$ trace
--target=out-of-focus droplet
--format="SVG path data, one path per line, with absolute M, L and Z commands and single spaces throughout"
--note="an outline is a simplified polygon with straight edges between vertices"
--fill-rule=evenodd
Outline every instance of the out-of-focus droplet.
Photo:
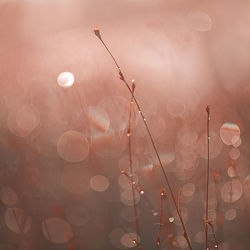
M 90 180 L 90 185 L 92 189 L 98 192 L 102 192 L 108 189 L 109 185 L 109 181 L 105 176 L 99 175 L 97 175 L 93 177 Z
M 234 167 L 230 166 L 227 171 L 228 175 L 228 176 L 232 178 L 236 176 Z
M 242 141 L 240 137 L 240 136 L 237 135 L 232 138 L 232 143 L 233 147 L 237 148 L 238 147 L 241 145 Z
M 87 138 L 81 133 L 77 131 L 69 130 L 61 135 L 57 143 L 57 150 L 59 155 L 65 160 L 69 162 L 73 162 L 74 163 L 82 161 L 88 156 L 89 152 L 89 144 Z
M 28 233 L 31 227 L 31 223 L 32 223 L 31 217 L 26 215 L 23 209 L 19 208 L 8 208 L 5 213 L 4 219 L 7 226 L 10 230 L 16 233 Z
M 42 231 L 44 236 L 49 240 L 54 243 L 66 243 L 69 239 L 73 237 L 73 232 L 71 226 L 65 220 L 58 218 L 48 218 L 44 220 L 42 224 Z M 65 237 L 66 234 L 69 237 Z
M 212 22 L 211 19 L 207 13 L 200 11 L 193 11 L 189 13 L 187 17 L 188 24 L 191 29 L 198 31 L 208 31 L 210 30 L 212 26 Z
M 139 194 L 143 195 L 145 193 L 144 190 L 143 190 L 139 187 L 137 187 L 137 192 L 138 190 Z
M 40 117 L 39 113 L 34 107 L 26 105 L 22 106 L 17 108 L 11 111 L 9 114 L 7 124 L 8 122 L 8 127 L 11 132 L 17 136 L 21 137 L 25 137 L 31 134 L 34 129 L 37 128 L 40 123 Z
M 119 184 L 121 188 L 125 189 L 130 190 L 132 189 L 132 185 L 131 180 L 128 176 L 126 176 L 123 174 L 119 176 L 118 181 Z M 138 183 L 138 176 L 135 174 L 133 174 L 133 180 L 135 183 L 136 186 Z
M 136 239 L 139 244 L 140 240 L 139 238 L 138 240 L 138 236 L 134 233 L 127 233 L 123 235 L 120 240 L 122 245 L 128 248 L 131 248 L 137 246 L 134 244 L 136 243 L 132 241 Z
M 68 72 L 62 72 L 57 78 L 57 82 L 59 86 L 64 88 L 68 88 L 72 86 L 74 82 L 74 75 L 72 73 Z
M 210 139 L 209 143 L 210 147 L 210 159 L 216 158 L 221 152 L 223 147 L 223 145 L 219 137 L 216 133 L 212 132 L 210 132 Z M 207 159 L 207 138 L 206 132 L 200 136 L 197 146 L 197 150 L 199 154 L 203 159 Z
M 169 217 L 169 221 L 170 223 L 174 222 L 174 218 L 173 217 Z
M 224 184 L 221 190 L 221 195 L 224 202 L 234 202 L 240 199 L 242 195 L 243 191 L 242 185 L 240 181 L 237 179 L 232 179 Z
M 157 216 L 158 214 L 159 213 L 155 210 L 152 210 L 152 212 L 153 216 Z
M 237 214 L 237 213 L 236 209 L 230 209 L 226 211 L 225 214 L 225 219 L 229 221 L 234 220 L 236 218 Z
M 232 148 L 229 153 L 230 158 L 233 160 L 237 160 L 240 156 L 240 150 L 237 148 Z
M 227 122 L 223 124 L 220 129 L 220 134 L 221 140 L 225 143 L 223 144 L 229 145 L 233 145 L 231 144 L 235 143 L 235 139 L 237 142 L 237 138 L 241 137 L 240 136 L 240 129 L 236 124 Z
M 250 198 L 250 175 L 248 175 L 244 180 L 243 184 L 244 194 L 246 197 Z
M 133 194 L 132 190 L 122 190 L 121 193 L 120 198 L 123 203 L 124 204 L 129 206 L 133 206 L 134 204 L 133 198 Z M 133 193 L 135 194 L 135 203 L 137 204 L 140 200 L 140 194 L 137 192 Z

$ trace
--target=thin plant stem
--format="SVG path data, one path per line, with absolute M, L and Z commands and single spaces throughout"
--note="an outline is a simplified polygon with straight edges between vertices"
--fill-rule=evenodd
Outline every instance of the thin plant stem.
M 133 98 L 132 96 L 130 102 L 129 116 L 128 127 L 127 131 L 128 141 L 129 159 L 129 167 L 131 180 L 131 184 L 133 201 L 134 214 L 135 218 L 136 234 L 136 242 L 139 244 L 136 244 L 138 248 L 138 249 L 142 249 L 142 247 L 140 243 L 140 238 L 141 238 L 139 221 L 138 217 L 138 213 L 135 196 L 135 187 L 134 174 L 132 156 L 132 140 L 131 135 L 132 127 L 131 129 L 132 117 Z
M 209 189 L 209 182 L 210 158 L 210 135 L 209 131 L 210 115 L 210 108 L 208 104 L 206 108 L 207 114 L 207 165 L 206 182 L 206 212 L 205 225 L 206 243 L 206 248 L 207 250 L 211 248 L 210 247 L 208 241 L 208 227 L 209 223 L 208 216 L 208 207 Z
M 160 250 L 160 246 L 161 240 L 160 235 L 161 237 L 162 228 L 164 225 L 163 219 L 164 217 L 163 210 L 164 212 L 164 201 L 166 197 L 166 189 L 167 188 L 163 187 L 160 192 L 160 220 L 159 230 L 156 243 L 157 245 L 157 249 Z
M 142 119 L 151 143 L 154 149 L 156 156 L 158 160 L 166 183 L 171 196 L 178 215 L 183 229 L 183 235 L 185 238 L 188 244 L 189 249 L 192 250 L 192 249 L 189 238 L 188 237 L 186 228 L 182 218 L 179 211 L 178 212 L 177 204 L 170 183 L 168 179 L 161 160 L 156 146 L 153 138 L 147 123 L 144 115 L 138 101 L 129 85 L 124 76 L 119 65 L 118 64 L 111 52 L 106 45 L 101 37 L 99 30 L 100 29 L 95 29 L 94 32 L 108 52 L 113 60 L 118 70 L 118 71 L 120 78 L 124 83 L 131 94 L 136 105 L 140 115 Z

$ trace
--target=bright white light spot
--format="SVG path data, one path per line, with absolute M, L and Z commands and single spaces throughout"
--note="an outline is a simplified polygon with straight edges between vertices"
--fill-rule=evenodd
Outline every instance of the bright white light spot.
M 64 72 L 60 74 L 57 78 L 57 82 L 59 86 L 64 88 L 68 88 L 72 86 L 74 82 L 74 75 L 72 73 L 68 72 Z
M 171 218 L 170 216 L 169 221 L 171 224 L 174 220 L 174 218 L 172 217 Z

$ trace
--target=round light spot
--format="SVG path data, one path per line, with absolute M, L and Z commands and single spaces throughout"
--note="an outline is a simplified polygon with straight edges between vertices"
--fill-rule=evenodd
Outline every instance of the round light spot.
M 243 183 L 244 193 L 245 196 L 249 198 L 250 198 L 250 175 L 248 175 L 245 179 Z
M 188 24 L 191 29 L 198 31 L 206 31 L 210 30 L 212 26 L 212 22 L 210 17 L 209 16 L 209 15 L 204 12 L 200 11 L 193 11 L 189 13 L 187 17 Z
M 242 195 L 243 190 L 241 182 L 237 179 L 233 179 L 230 181 L 226 182 L 223 186 L 221 190 L 221 195 L 224 202 L 234 202 L 238 200 L 239 200 Z
M 99 175 L 97 175 L 93 177 L 90 180 L 90 185 L 93 190 L 100 192 L 102 192 L 108 189 L 109 185 L 109 181 L 105 176 Z
M 169 221 L 170 223 L 174 222 L 174 218 L 173 217 L 169 217 Z
M 89 145 L 88 141 L 84 135 L 79 132 L 71 130 L 62 134 L 59 139 L 57 143 L 57 150 L 59 155 L 65 160 L 69 162 L 79 162 L 84 160 L 88 156 L 89 152 Z
M 238 141 L 240 137 L 240 129 L 236 124 L 227 122 L 222 125 L 220 129 L 220 134 L 221 140 L 222 140 L 224 144 L 228 145 L 232 145 L 233 143 L 237 143 L 234 141 Z
M 157 211 L 153 209 L 154 210 L 151 210 L 153 216 L 158 216 L 158 212 Z
M 210 148 L 210 159 L 215 158 L 221 153 L 223 146 L 223 145 L 219 137 L 216 133 L 212 132 L 210 132 L 210 142 L 209 140 Z M 205 133 L 200 136 L 197 146 L 197 150 L 199 154 L 203 159 L 207 159 L 207 138 L 207 134 Z
M 36 128 L 37 128 L 40 123 L 40 117 L 39 113 L 34 107 L 26 105 L 17 108 L 11 111 L 9 114 L 7 122 L 9 130 L 14 134 L 17 136 L 21 137 L 25 137 L 31 134 L 32 131 Z
M 230 158 L 234 160 L 237 160 L 240 156 L 240 150 L 237 148 L 232 148 L 229 153 Z
M 238 147 L 241 145 L 242 141 L 240 137 L 240 136 L 237 135 L 232 138 L 232 143 L 233 147 L 237 148 Z
M 134 233 L 127 233 L 123 235 L 120 240 L 122 245 L 128 248 L 131 248 L 136 246 L 136 244 L 132 241 L 135 240 L 137 240 L 137 242 L 138 242 L 139 244 L 140 240 L 139 238 L 138 240 L 136 239 L 138 238 L 136 234 Z
M 120 198 L 122 202 L 126 205 L 131 206 L 133 206 L 134 203 L 133 198 L 133 194 L 132 190 L 122 190 L 121 193 Z M 135 203 L 137 204 L 140 200 L 140 195 L 139 193 L 135 191 Z
M 132 188 L 132 182 L 131 184 L 132 180 L 129 177 L 124 175 L 125 174 L 123 174 L 119 176 L 118 181 L 119 184 L 121 188 L 129 190 L 133 189 Z M 133 174 L 133 180 L 136 186 L 138 183 L 138 176 L 135 174 Z
M 228 175 L 228 176 L 232 178 L 236 176 L 234 167 L 230 166 L 227 171 Z
M 68 88 L 72 86 L 74 82 L 74 75 L 72 73 L 68 72 L 64 72 L 60 74 L 57 78 L 57 82 L 59 86 L 64 88 Z
M 28 233 L 29 229 L 30 231 L 32 221 L 30 216 L 28 216 L 25 214 L 23 209 L 17 208 L 8 208 L 5 213 L 4 218 L 6 224 L 8 228 L 12 231 L 16 233 Z
M 44 220 L 42 224 L 42 231 L 44 236 L 50 241 L 54 243 L 65 243 L 73 236 L 73 232 L 71 227 L 65 220 L 58 218 L 48 218 Z

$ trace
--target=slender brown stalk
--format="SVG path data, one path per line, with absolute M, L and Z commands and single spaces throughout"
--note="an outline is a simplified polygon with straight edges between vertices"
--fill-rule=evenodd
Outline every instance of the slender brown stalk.
M 209 179 L 210 161 L 210 135 L 209 131 L 210 113 L 210 109 L 209 105 L 206 106 L 207 116 L 207 165 L 206 182 L 206 212 L 205 225 L 206 243 L 206 248 L 207 250 L 211 248 L 210 247 L 208 241 L 208 227 L 209 223 L 208 216 L 208 206 L 209 188 Z
M 132 113 L 133 101 L 133 97 L 131 96 L 129 113 L 129 117 L 127 133 L 128 139 L 129 158 L 129 166 L 131 182 L 132 193 L 133 201 L 134 214 L 135 218 L 136 234 L 136 240 L 138 249 L 142 249 L 142 247 L 140 243 L 141 236 L 140 232 L 140 228 L 138 216 L 138 212 L 135 198 L 135 194 L 136 188 L 134 178 L 134 174 L 132 156 L 132 142 L 131 133 L 132 129 L 131 125 L 132 121 Z M 133 84 L 132 91 L 134 92 L 135 87 L 134 82 L 131 83 Z
M 208 224 L 212 230 L 213 235 L 215 244 L 215 246 L 213 247 L 218 248 L 219 246 L 215 233 L 214 227 L 212 222 L 210 221 L 209 220 Z
M 159 232 L 158 232 L 156 244 L 157 244 L 157 249 L 160 250 L 161 238 L 162 227 L 164 226 L 164 212 L 163 214 L 164 208 L 164 201 L 166 197 L 166 189 L 164 186 L 162 189 L 161 187 L 160 194 L 160 198 L 161 196 L 160 203 L 160 219 Z
M 122 72 L 121 69 L 116 60 L 104 42 L 100 34 L 100 33 L 99 29 L 95 29 L 94 32 L 108 52 L 113 60 L 118 70 L 118 71 L 120 78 L 125 84 L 131 94 L 136 105 L 140 115 L 142 119 L 151 143 L 153 147 L 161 168 L 166 184 L 171 196 L 178 215 L 180 219 L 183 230 L 183 235 L 185 238 L 188 244 L 189 249 L 192 250 L 192 249 L 189 238 L 188 237 L 186 228 L 180 213 L 177 208 L 177 203 L 174 196 L 173 192 L 162 163 L 156 146 L 151 133 L 147 124 L 146 119 L 139 104 L 137 99 L 134 94 L 132 89 L 131 89 Z

